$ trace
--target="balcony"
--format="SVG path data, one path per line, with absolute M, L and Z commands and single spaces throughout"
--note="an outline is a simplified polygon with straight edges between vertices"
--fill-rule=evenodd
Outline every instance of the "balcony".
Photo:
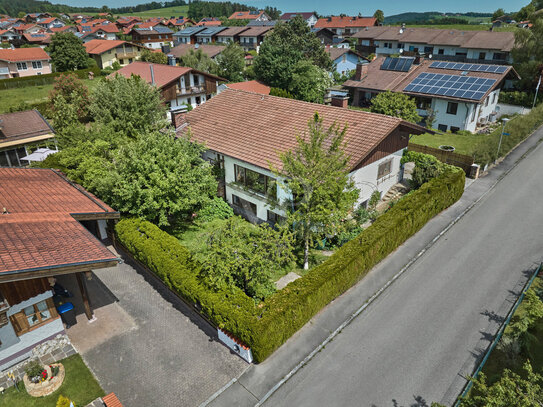
M 138 55 L 138 53 L 136 52 L 127 52 L 123 53 L 117 53 L 116 56 L 117 59 L 131 59 L 129 58 L 135 59 Z
M 176 89 L 178 97 L 180 95 L 191 95 L 203 93 L 207 93 L 207 89 L 205 85 L 201 85 L 190 86 L 185 88 L 180 88 L 178 85 Z

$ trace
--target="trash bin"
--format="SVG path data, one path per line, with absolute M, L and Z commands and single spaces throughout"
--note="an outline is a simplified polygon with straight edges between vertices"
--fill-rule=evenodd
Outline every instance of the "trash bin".
M 75 310 L 73 305 L 71 302 L 67 302 L 57 307 L 57 310 L 62 320 L 67 326 L 67 328 L 77 323 L 76 318 Z

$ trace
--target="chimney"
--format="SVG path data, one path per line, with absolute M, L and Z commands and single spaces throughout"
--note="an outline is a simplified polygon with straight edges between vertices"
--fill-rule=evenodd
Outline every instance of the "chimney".
M 334 94 L 331 97 L 331 105 L 334 106 L 338 107 L 347 108 L 348 106 L 349 95 Z
M 417 54 L 414 59 L 413 64 L 418 65 L 420 65 L 421 61 L 421 57 L 420 54 Z
M 172 66 L 176 66 L 176 57 L 174 55 L 170 54 L 167 55 L 168 61 L 168 65 Z
M 368 71 L 368 63 L 358 63 L 356 67 L 356 71 L 355 75 L 354 80 L 358 80 L 358 81 L 362 80 L 362 77 L 367 75 Z
M 170 45 L 162 45 L 161 48 L 161 50 L 164 54 L 168 54 L 170 51 Z
M 154 85 L 155 85 L 155 83 L 154 68 L 152 62 L 150 65 L 151 79 L 151 84 Z
M 173 126 L 176 130 L 186 123 L 186 118 L 187 108 L 183 106 L 179 106 L 170 111 L 172 123 Z

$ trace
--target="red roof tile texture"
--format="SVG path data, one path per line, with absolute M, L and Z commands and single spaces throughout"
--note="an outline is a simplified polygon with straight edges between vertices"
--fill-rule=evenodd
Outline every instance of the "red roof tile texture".
M 46 60 L 50 60 L 49 55 L 41 48 L 28 48 L 6 49 L 0 49 L 0 60 L 13 62 L 24 61 Z
M 102 399 L 106 407 L 123 407 L 123 406 L 117 397 L 114 393 L 111 393 L 103 397 L 102 398 Z
M 0 168 L 0 273 L 19 273 L 45 268 L 57 268 L 70 265 L 88 264 L 90 269 L 98 263 L 117 260 L 115 256 L 71 215 L 76 214 L 81 218 L 95 213 L 104 218 L 119 216 L 117 212 L 53 170 L 44 169 Z
M 264 11 L 257 12 L 249 11 L 237 11 L 232 14 L 229 18 L 229 19 L 242 20 L 244 19 L 255 20 L 262 16 L 264 13 Z
M 349 164 L 353 169 L 364 158 L 390 133 L 403 124 L 413 128 L 415 135 L 426 131 L 422 128 L 407 123 L 398 118 L 343 108 L 311 103 L 290 99 L 236 90 L 227 89 L 185 115 L 188 126 L 178 129 L 178 135 L 183 135 L 190 126 L 194 139 L 212 150 L 266 169 L 272 164 L 278 168 L 282 165 L 278 154 L 294 149 L 297 144 L 296 135 L 307 133 L 308 123 L 318 111 L 326 129 L 335 123 L 342 128 L 347 125 L 345 141 L 347 153 L 350 157 Z
M 122 45 L 126 42 L 125 41 L 119 40 L 107 40 L 95 39 L 83 44 L 88 54 L 92 54 L 99 55 L 112 49 Z
M 365 17 L 335 16 L 331 16 L 333 17 L 320 18 L 315 25 L 316 28 L 341 28 L 354 27 L 352 28 L 361 27 L 368 27 L 375 26 L 377 22 L 376 18 L 372 17 Z
M 49 124 L 37 110 L 28 110 L 28 111 L 0 114 L 0 147 L 3 142 L 14 140 L 21 140 L 47 134 L 51 134 L 55 133 Z
M 249 81 L 234 83 L 230 83 L 226 85 L 229 89 L 241 90 L 265 95 L 269 95 L 271 88 L 268 86 L 256 80 Z

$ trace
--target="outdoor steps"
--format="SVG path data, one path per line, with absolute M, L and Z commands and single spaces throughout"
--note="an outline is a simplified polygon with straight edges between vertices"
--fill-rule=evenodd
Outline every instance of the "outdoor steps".
M 380 206 L 391 201 L 399 198 L 403 195 L 408 192 L 410 188 L 406 185 L 402 183 L 397 183 L 389 189 L 382 199 L 378 206 Z

